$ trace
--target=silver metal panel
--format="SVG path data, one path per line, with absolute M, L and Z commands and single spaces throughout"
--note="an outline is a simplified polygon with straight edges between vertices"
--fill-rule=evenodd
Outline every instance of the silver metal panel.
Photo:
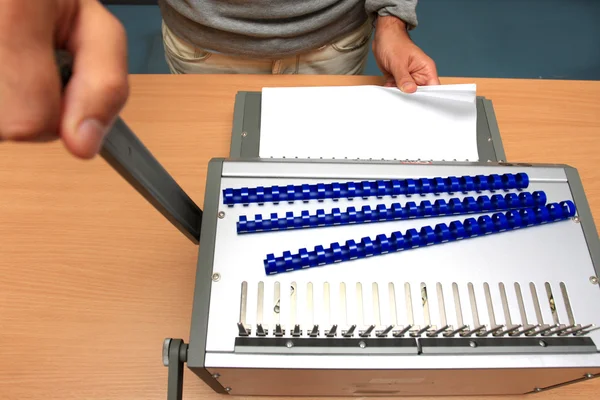
M 294 253 L 300 249 L 374 236 L 465 218 L 461 216 L 241 235 L 236 234 L 237 217 L 293 211 L 341 208 L 410 201 L 402 198 L 391 198 L 287 203 L 228 207 L 220 205 L 225 215 L 217 224 L 213 271 L 220 273 L 220 280 L 212 284 L 207 342 L 207 365 L 290 368 L 301 363 L 307 368 L 407 368 L 402 356 L 324 357 L 297 355 L 293 357 L 233 354 L 240 313 L 241 282 L 247 282 L 246 323 L 254 329 L 256 325 L 258 284 L 263 281 L 263 322 L 272 333 L 274 309 L 279 308 L 278 318 L 285 331 L 284 337 L 289 337 L 297 321 L 305 337 L 313 323 L 325 330 L 328 323 L 340 321 L 341 325 L 357 324 L 359 330 L 377 321 L 373 308 L 373 282 L 379 289 L 380 320 L 383 326 L 392 322 L 388 285 L 394 283 L 398 325 L 407 325 L 409 319 L 405 301 L 404 284 L 409 283 L 412 297 L 414 325 L 424 328 L 427 324 L 421 300 L 421 282 L 428 287 L 429 316 L 431 323 L 439 328 L 442 322 L 439 311 L 437 284 L 441 284 L 448 324 L 456 327 L 458 323 L 454 305 L 453 283 L 457 283 L 464 323 L 473 329 L 477 319 L 488 328 L 495 322 L 504 325 L 506 302 L 513 324 L 521 324 L 520 309 L 514 283 L 519 282 L 524 300 L 524 307 L 529 323 L 536 323 L 536 306 L 528 284 L 534 283 L 540 304 L 539 311 L 545 324 L 552 324 L 556 316 L 562 325 L 568 323 L 569 313 L 561 297 L 561 281 L 566 285 L 575 321 L 580 324 L 600 325 L 600 290 L 588 280 L 594 271 L 581 225 L 574 221 L 566 221 L 489 236 L 272 276 L 265 276 L 263 261 L 268 252 L 280 256 L 286 249 Z M 562 168 L 479 165 L 404 165 L 389 163 L 333 163 L 225 162 L 221 188 L 232 188 L 351 180 L 468 175 L 513 172 L 526 172 L 531 177 L 529 191 L 545 190 L 549 202 L 573 199 Z M 411 368 L 493 368 L 600 365 L 598 355 L 578 355 L 469 357 L 425 356 L 411 358 Z M 324 304 L 325 282 L 329 284 L 331 316 L 321 307 L 314 307 L 312 315 L 308 314 L 307 287 L 312 283 L 314 304 Z M 346 284 L 346 321 L 341 314 L 340 283 Z M 554 315 L 546 294 L 546 281 L 550 284 L 557 306 Z M 490 320 L 484 283 L 488 283 L 495 319 Z M 412 196 L 411 201 L 454 197 L 456 195 Z M 361 321 L 357 298 L 357 283 L 361 284 L 363 304 Z M 473 313 L 469 282 L 476 301 L 478 315 Z M 600 330 L 589 334 L 598 347 L 600 343 Z M 274 296 L 277 281 L 281 290 L 280 302 L 275 303 Z M 507 295 L 505 302 L 499 289 L 500 282 L 504 284 Z M 292 299 L 296 299 L 295 313 L 290 312 Z M 294 297 L 290 294 L 292 285 L 296 287 Z
M 322 160 L 304 161 L 292 159 L 262 159 L 257 161 L 232 160 L 224 162 L 223 171 L 223 177 L 274 178 L 284 178 L 283 183 L 288 184 L 292 178 L 311 179 L 327 179 L 331 180 L 378 179 L 397 179 L 448 176 L 500 173 L 512 173 L 525 172 L 534 177 L 536 181 L 566 181 L 565 169 L 554 166 L 542 166 L 534 167 L 523 165 L 511 164 L 499 166 L 497 164 L 465 163 L 456 162 L 452 163 L 423 163 L 384 161 Z M 254 180 L 238 182 L 247 185 L 254 185 Z
M 351 370 L 360 369 L 386 370 L 391 369 L 416 370 L 432 369 L 437 370 L 472 369 L 496 369 L 519 368 L 525 369 L 546 368 L 586 368 L 591 370 L 600 369 L 600 354 L 559 354 L 543 355 L 539 354 L 529 355 L 509 355 L 499 354 L 491 356 L 487 355 L 423 355 L 419 356 L 407 355 L 388 355 L 344 356 L 298 355 L 260 354 L 220 353 L 206 353 L 205 366 L 210 369 L 221 368 L 254 368 L 259 369 L 272 368 L 291 369 L 298 368 Z
M 335 396 L 358 397 L 393 396 L 417 396 L 452 395 L 456 396 L 522 394 L 547 388 L 567 382 L 586 379 L 586 374 L 599 373 L 598 369 L 592 370 L 583 368 L 531 369 L 518 368 L 499 370 L 480 369 L 476 370 L 465 369 L 445 370 L 377 370 L 362 368 L 355 370 L 326 370 L 316 369 L 310 370 L 297 368 L 291 369 L 277 369 L 273 368 L 263 369 L 210 369 L 211 373 L 218 373 L 220 382 L 230 388 L 229 394 L 239 396 L 264 395 L 275 396 Z

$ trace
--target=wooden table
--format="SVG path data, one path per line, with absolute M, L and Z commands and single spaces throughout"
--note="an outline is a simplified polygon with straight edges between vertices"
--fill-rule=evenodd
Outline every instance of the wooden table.
M 161 345 L 165 337 L 188 338 L 195 275 L 197 248 L 173 227 L 101 159 L 83 162 L 68 155 L 59 141 L 51 144 L 1 144 L 0 154 L 0 399 L 165 399 L 167 370 L 161 363 Z M 359 77 L 270 76 L 146 76 L 131 76 L 132 96 L 122 116 L 172 175 L 201 207 L 203 202 L 206 167 L 210 158 L 228 156 L 235 93 L 239 90 L 258 90 L 266 86 L 379 84 L 379 78 Z M 492 99 L 509 161 L 563 163 L 578 167 L 598 226 L 600 210 L 600 82 L 475 79 L 442 79 L 443 83 L 477 82 L 479 94 Z M 600 391 L 600 379 L 536 395 L 536 399 L 591 399 Z M 218 398 L 198 379 L 186 370 L 184 399 Z

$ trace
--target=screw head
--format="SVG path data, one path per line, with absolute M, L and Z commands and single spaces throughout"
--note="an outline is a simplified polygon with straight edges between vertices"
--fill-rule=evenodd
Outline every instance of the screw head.
M 469 345 L 472 348 L 476 348 L 478 346 L 476 342 L 475 341 L 471 341 L 470 340 Z
M 216 379 L 220 378 L 220 374 L 218 373 L 216 373 L 211 376 L 215 379 Z
M 573 217 L 573 221 L 576 223 L 580 223 L 580 218 L 578 216 L 574 216 L 576 217 Z
M 591 276 L 589 279 L 590 283 L 594 284 L 598 284 L 599 280 L 598 277 L 594 276 Z
M 490 137 L 486 140 L 489 142 L 493 141 L 492 140 L 492 138 Z
M 288 348 L 292 348 L 294 344 L 293 343 L 292 341 L 287 341 L 286 343 L 286 347 Z
M 538 342 L 541 347 L 547 347 L 547 343 L 543 340 L 539 340 L 539 342 Z
M 359 347 L 362 349 L 366 348 L 366 343 L 364 341 L 360 341 L 359 343 Z
M 590 379 L 592 379 L 594 376 L 592 374 L 588 373 L 586 373 L 585 376 L 585 378 Z
M 247 136 L 247 132 L 243 131 L 245 132 L 242 132 L 242 137 L 246 137 Z
M 213 281 L 215 282 L 219 281 L 221 276 L 220 275 L 219 273 L 213 273 L 212 278 Z
M 534 391 L 536 392 L 540 392 L 543 390 L 540 388 L 534 388 Z
M 225 212 L 221 211 L 218 214 L 218 218 L 221 219 L 223 219 L 225 216 Z
M 231 390 L 231 388 L 230 387 L 226 387 L 224 390 L 227 392 L 230 392 Z

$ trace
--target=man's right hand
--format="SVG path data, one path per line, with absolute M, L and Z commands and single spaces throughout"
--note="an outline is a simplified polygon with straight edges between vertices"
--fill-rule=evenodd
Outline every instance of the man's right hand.
M 127 74 L 127 49 L 125 32 L 121 24 L 97 0 L 0 0 L 0 140 L 36 141 L 60 138 L 68 150 L 75 156 L 86 159 L 94 157 L 100 149 L 105 135 L 125 103 L 129 93 Z M 73 55 L 73 69 L 71 78 L 63 94 L 55 59 L 56 49 L 65 49 Z

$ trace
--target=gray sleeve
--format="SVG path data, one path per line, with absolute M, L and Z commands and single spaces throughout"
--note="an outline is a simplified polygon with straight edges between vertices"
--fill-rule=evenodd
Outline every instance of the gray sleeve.
M 418 24 L 416 12 L 416 8 L 418 0 L 366 0 L 365 3 L 366 11 L 369 15 L 390 16 L 396 16 L 407 24 L 408 29 L 414 29 Z

